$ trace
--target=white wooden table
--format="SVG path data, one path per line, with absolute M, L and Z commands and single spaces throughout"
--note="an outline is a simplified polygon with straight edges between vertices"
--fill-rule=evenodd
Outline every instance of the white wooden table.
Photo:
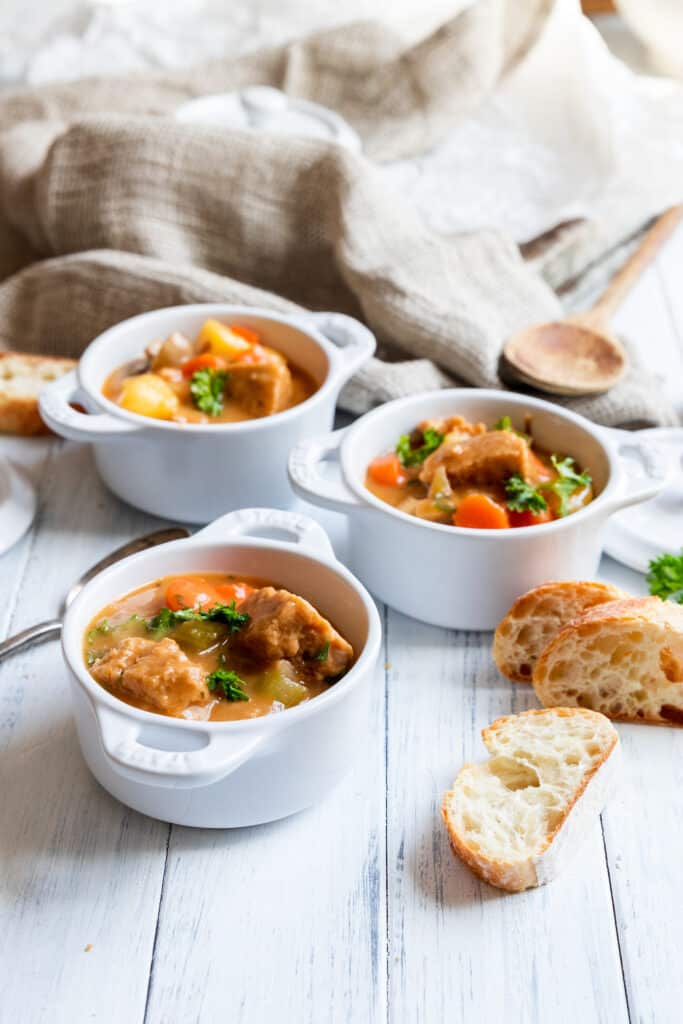
M 680 1022 L 683 1009 L 681 869 L 683 854 L 683 730 L 620 726 L 625 753 L 624 783 L 567 873 L 550 886 L 521 895 L 505 895 L 479 881 L 452 856 L 438 814 L 441 796 L 463 761 L 484 756 L 478 731 L 497 716 L 535 705 L 531 689 L 502 680 L 490 659 L 490 634 L 444 632 L 384 610 L 384 657 L 376 675 L 369 738 L 359 737 L 356 770 L 322 805 L 277 824 L 235 831 L 204 831 L 168 826 L 128 810 L 98 788 L 81 759 L 70 714 L 66 675 L 58 643 L 46 643 L 0 667 L 0 1024 L 78 1024 L 89 1021 L 135 1024 L 308 1022 L 520 1024 Z M 55 613 L 68 586 L 91 563 L 127 539 L 159 524 L 114 500 L 99 484 L 88 448 L 63 443 L 3 440 L 1 447 L 32 468 L 40 488 L 40 509 L 31 533 L 0 561 L 0 637 Z M 625 305 L 618 325 L 658 362 L 683 408 L 683 236 L 680 232 Z M 602 574 L 640 593 L 644 579 L 605 560 Z M 324 519 L 343 550 L 339 517 Z

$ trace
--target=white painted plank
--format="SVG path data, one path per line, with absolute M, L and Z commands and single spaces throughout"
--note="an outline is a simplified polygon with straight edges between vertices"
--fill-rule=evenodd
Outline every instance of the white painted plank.
M 683 817 L 680 812 L 680 793 L 683 786 L 683 732 L 675 728 L 619 725 L 624 754 L 625 776 L 623 785 L 602 816 L 631 1017 L 632 1021 L 678 1024 L 683 996 L 683 978 L 680 968 L 680 950 L 683 945 L 683 920 L 677 910 L 680 905 L 680 873 L 677 866 L 683 847 Z M 651 353 L 668 380 L 668 393 L 683 413 L 683 294 L 681 288 L 681 269 L 683 265 L 683 231 L 679 230 L 656 261 L 645 300 L 635 308 L 640 319 L 639 339 L 643 353 Z M 636 593 L 647 593 L 644 577 L 633 573 L 627 588 Z M 602 575 L 615 580 L 614 563 L 603 561 Z
M 479 881 L 452 855 L 439 814 L 442 795 L 464 762 L 486 757 L 478 732 L 498 716 L 535 706 L 532 688 L 503 680 L 494 668 L 490 655 L 491 634 L 450 633 L 389 613 L 388 632 L 391 666 L 388 688 L 388 833 L 390 1020 L 402 1024 L 450 1020 L 458 1022 L 506 1020 L 507 1024 L 574 1024 L 576 1020 L 617 1024 L 628 1019 L 600 826 L 598 822 L 571 869 L 551 885 L 524 894 L 506 895 Z
M 624 784 L 603 815 L 604 827 L 630 1007 L 633 1021 L 661 1024 L 679 1024 L 683 1002 L 683 974 L 680 969 L 680 952 L 683 947 L 683 919 L 679 911 L 681 903 L 680 859 L 683 852 L 683 820 L 680 797 L 683 787 L 683 731 L 674 728 L 620 725 L 619 730 L 623 746 L 625 769 Z
M 90 776 L 80 756 L 70 711 L 66 672 L 58 644 L 52 641 L 9 660 L 0 668 L 0 863 L 0 1018 L 17 1024 L 70 1023 L 88 1020 L 134 1024 L 143 1016 L 168 832 L 168 827 L 128 811 L 105 794 Z M 13 630 L 55 613 L 69 583 L 94 561 L 125 538 L 146 531 L 152 521 L 129 510 L 106 494 L 96 480 L 88 451 L 76 446 L 57 447 L 43 477 L 40 516 L 27 559 L 14 566 L 20 576 L 16 606 L 9 625 Z
M 277 1021 L 301 1024 L 377 1024 L 385 1020 L 386 988 L 384 681 L 381 665 L 376 674 L 369 736 L 358 736 L 358 761 L 351 776 L 319 806 L 283 821 L 250 829 L 213 831 L 173 828 L 152 977 L 147 1024 L 163 1024 L 168 1021 L 225 1021 L 234 1024 Z

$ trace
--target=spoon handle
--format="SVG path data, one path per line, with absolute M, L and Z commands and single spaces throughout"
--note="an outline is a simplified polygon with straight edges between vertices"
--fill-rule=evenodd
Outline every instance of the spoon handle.
M 56 637 L 61 633 L 62 625 L 61 620 L 49 620 L 29 627 L 0 643 L 0 660 L 21 648 L 40 642 L 51 637 Z
M 580 319 L 597 327 L 608 324 L 611 317 L 664 243 L 673 232 L 683 217 L 683 204 L 671 208 L 656 220 L 635 251 L 613 278 L 604 293 L 588 313 L 580 314 Z

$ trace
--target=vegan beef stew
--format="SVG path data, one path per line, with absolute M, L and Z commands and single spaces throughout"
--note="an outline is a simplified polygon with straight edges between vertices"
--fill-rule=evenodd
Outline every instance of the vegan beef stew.
M 272 415 L 297 405 L 312 395 L 317 388 L 313 378 L 275 349 L 264 344 L 258 332 L 250 327 L 238 324 L 227 325 L 210 318 L 204 324 L 194 341 L 177 331 L 164 340 L 151 343 L 139 365 L 125 364 L 108 376 L 103 388 L 104 396 L 130 412 L 153 418 L 187 424 L 236 422 Z
M 307 600 L 269 582 L 252 578 L 210 573 L 158 579 L 104 607 L 89 625 L 84 640 L 84 657 L 92 677 L 114 696 L 141 709 L 180 718 L 218 721 L 257 717 L 289 708 L 323 693 L 349 670 L 354 659 L 353 648 Z
M 472 423 L 457 415 L 423 421 L 410 433 L 400 437 L 393 451 L 380 455 L 369 464 L 365 482 L 368 489 L 379 498 L 406 513 L 431 522 L 470 528 L 501 529 L 539 525 L 575 512 L 590 502 L 594 496 L 591 475 L 576 464 L 572 457 L 542 450 L 534 440 L 530 416 L 523 431 L 515 430 L 509 417 L 503 417 L 490 428 L 484 423 Z

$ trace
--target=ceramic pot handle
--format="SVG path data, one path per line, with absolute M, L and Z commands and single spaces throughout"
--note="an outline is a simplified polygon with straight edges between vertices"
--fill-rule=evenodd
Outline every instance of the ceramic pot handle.
M 298 496 L 316 505 L 336 511 L 348 513 L 351 509 L 362 507 L 362 504 L 346 485 L 340 474 L 333 478 L 326 475 L 323 470 L 324 463 L 331 461 L 330 456 L 338 457 L 338 450 L 348 428 L 344 428 L 319 437 L 301 442 L 292 449 L 288 463 L 288 473 L 291 486 Z
M 265 738 L 263 734 L 231 735 L 208 728 L 204 731 L 192 733 L 165 725 L 148 726 L 106 707 L 98 706 L 96 712 L 102 745 L 106 754 L 120 773 L 135 781 L 162 787 L 191 788 L 212 783 L 232 773 L 249 759 L 262 744 Z M 189 734 L 206 740 L 205 744 L 198 749 L 188 750 L 181 749 Z M 140 740 L 145 734 L 153 736 L 158 745 Z M 173 749 L 176 744 L 180 749 Z
M 329 312 L 309 313 L 305 318 L 306 326 L 312 326 L 323 335 L 339 349 L 340 379 L 346 382 L 373 354 L 376 347 L 376 339 L 370 330 L 357 320 L 344 314 Z
M 336 558 L 328 536 L 322 527 L 312 519 L 298 513 L 283 510 L 255 508 L 238 510 L 221 517 L 195 535 L 195 538 L 209 539 L 219 541 L 240 537 L 273 540 L 306 550 L 327 558 Z
M 675 469 L 675 462 L 670 451 L 650 440 L 641 440 L 636 432 L 607 428 L 603 428 L 602 432 L 616 448 L 623 475 L 623 480 L 618 492 L 613 499 L 611 512 L 646 501 L 658 495 L 671 479 Z
M 94 414 L 87 414 L 74 409 L 70 403 L 75 402 L 86 406 L 88 399 L 79 386 L 76 371 L 74 370 L 46 386 L 40 391 L 39 406 L 41 417 L 56 434 L 71 440 L 90 442 L 108 441 L 128 437 L 141 431 L 142 427 L 126 422 L 106 413 Z

